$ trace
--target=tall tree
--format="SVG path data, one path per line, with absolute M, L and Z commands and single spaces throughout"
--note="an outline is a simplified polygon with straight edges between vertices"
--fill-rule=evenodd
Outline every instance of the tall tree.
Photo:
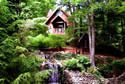
M 80 29 L 85 30 L 87 25 L 88 25 L 88 29 L 89 41 L 89 45 L 90 57 L 90 61 L 92 66 L 95 67 L 95 63 L 94 59 L 95 53 L 95 19 L 94 21 L 95 16 L 94 14 L 96 13 L 94 13 L 100 6 L 100 4 L 98 0 L 76 0 L 78 1 L 74 0 L 68 0 L 66 1 L 62 1 L 65 2 L 64 5 L 67 5 L 70 11 L 72 10 L 73 12 L 71 12 L 72 16 L 71 16 L 76 24 L 75 28 L 73 28 L 79 30 L 74 33 L 77 34 L 81 35 L 79 34 L 81 33 L 84 31 L 80 31 L 82 30 Z M 70 1 L 70 7 L 69 6 L 68 2 L 69 3 Z M 71 6 L 73 8 L 70 8 Z M 75 11 L 73 11 L 74 9 Z M 86 17 L 86 21 L 85 19 Z M 80 33 L 77 33 L 79 32 L 80 32 Z

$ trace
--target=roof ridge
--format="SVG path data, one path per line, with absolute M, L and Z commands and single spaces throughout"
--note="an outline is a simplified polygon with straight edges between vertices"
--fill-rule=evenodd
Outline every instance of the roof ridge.
M 44 23 L 45 25 L 48 21 L 58 9 L 62 11 L 62 12 L 68 16 L 71 16 L 64 11 L 65 10 L 59 9 L 62 7 L 59 6 L 57 7 L 56 8 L 52 13 L 50 17 L 48 17 L 48 18 Z

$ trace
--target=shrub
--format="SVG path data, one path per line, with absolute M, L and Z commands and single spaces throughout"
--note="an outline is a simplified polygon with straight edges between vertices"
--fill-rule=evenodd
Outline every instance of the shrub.
M 46 84 L 46 82 L 50 76 L 52 71 L 53 70 L 46 70 L 42 71 L 35 73 L 34 77 L 34 81 L 35 83 L 33 84 Z
M 9 81 L 5 78 L 0 78 L 0 84 L 9 84 Z
M 98 78 L 100 82 L 100 78 L 102 78 L 102 74 L 100 73 L 98 69 L 91 66 L 91 68 L 90 66 L 87 70 L 88 73 L 93 75 L 96 76 L 97 80 Z
M 46 37 L 41 34 L 37 36 L 36 37 L 28 36 L 27 39 L 27 44 L 26 44 L 29 48 L 29 46 L 34 47 L 39 47 L 44 44 L 43 43 L 42 40 Z
M 35 37 L 29 36 L 28 35 L 27 42 L 28 40 L 27 45 L 29 47 L 35 47 L 40 48 L 38 47 L 47 48 L 56 48 L 65 46 L 65 39 L 64 41 L 63 37 L 54 35 L 49 35 L 47 36 L 40 34 L 39 35 Z
M 53 35 L 49 34 L 50 41 L 49 39 L 48 42 L 45 42 L 50 44 L 50 46 L 48 47 L 52 48 L 56 48 L 65 46 L 65 41 L 63 36 L 61 36 Z
M 65 58 L 71 59 L 72 58 L 76 58 L 78 56 L 75 54 L 71 53 L 67 53 L 63 55 L 65 56 Z
M 101 64 L 103 65 L 99 65 L 101 66 L 97 68 L 99 68 L 99 72 L 101 72 L 101 73 L 104 77 L 108 78 L 112 77 L 112 68 L 110 64 Z
M 31 73 L 27 72 L 22 74 L 21 74 L 16 78 L 12 84 L 31 84 L 32 80 L 32 78 Z
M 78 62 L 80 60 L 73 58 L 69 60 L 66 60 L 64 63 L 64 68 L 66 68 L 72 70 L 76 70 L 85 71 L 85 69 L 83 65 Z
M 74 55 L 74 54 L 73 55 L 70 55 L 72 58 L 71 60 L 67 60 L 65 61 L 64 66 L 65 68 L 68 68 L 68 69 L 77 69 L 77 70 L 81 70 L 82 72 L 85 72 L 90 65 L 90 61 L 89 58 L 86 57 L 84 56 L 77 57 L 77 55 Z M 71 58 L 69 57 L 69 58 Z M 74 58 L 73 58 L 74 57 Z
M 51 74 L 52 70 L 46 70 L 42 71 L 33 73 L 28 72 L 20 74 L 11 84 L 46 84 L 46 80 L 47 81 Z
M 90 63 L 90 62 L 89 58 L 85 57 L 86 56 L 81 56 L 77 58 L 79 60 L 79 64 L 80 63 L 84 65 L 89 65 Z
M 16 53 L 19 54 L 29 51 L 25 48 L 20 46 L 16 46 Z
M 79 63 L 83 65 L 81 66 L 83 66 L 86 71 L 89 66 L 90 66 L 90 62 L 89 58 L 88 58 L 84 56 L 81 56 L 77 58 Z
M 8 35 L 7 34 L 6 35 L 7 31 L 5 28 L 1 28 L 0 26 L 0 33 L 1 31 L 0 36 L 0 43 L 7 38 Z
M 56 53 L 55 58 L 58 60 L 65 60 L 65 55 L 61 53 Z
M 78 65 L 76 64 L 78 64 L 78 60 L 73 58 L 74 59 L 68 60 L 67 59 L 64 63 L 64 67 L 66 68 L 75 70 L 78 69 Z
M 77 55 L 76 54 L 68 53 L 63 54 L 61 53 L 57 53 L 55 56 L 56 59 L 61 60 L 69 59 L 73 58 L 77 58 Z
M 125 59 L 121 59 L 123 60 L 116 60 L 112 61 L 111 66 L 112 66 L 113 74 L 117 76 L 121 74 L 125 71 Z
M 99 71 L 101 72 L 104 77 L 112 77 L 114 73 L 115 76 L 117 76 L 121 74 L 125 71 L 125 59 L 121 59 L 123 60 L 115 60 L 113 61 L 109 64 L 103 64 L 103 65 L 99 67 Z

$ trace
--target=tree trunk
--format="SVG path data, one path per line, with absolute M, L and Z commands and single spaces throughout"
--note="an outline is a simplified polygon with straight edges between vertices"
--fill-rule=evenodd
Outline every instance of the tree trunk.
M 72 5 L 73 9 L 73 12 L 75 12 L 75 7 L 76 6 Z
M 72 3 L 68 2 L 68 6 L 71 14 L 72 16 L 72 11 L 71 4 Z
M 91 16 L 92 29 L 92 34 L 91 45 L 92 43 L 91 47 L 91 51 L 90 62 L 93 67 L 95 67 L 95 58 L 94 60 L 95 56 L 95 31 L 94 18 L 94 13 L 92 13 Z
M 123 53 L 125 53 L 125 32 L 124 25 L 125 25 L 123 17 L 122 16 L 121 21 L 122 33 L 121 31 L 122 39 L 122 45 Z
M 91 56 L 91 45 L 92 47 L 91 42 L 91 28 L 89 15 L 86 16 L 86 17 L 88 24 L 88 28 L 89 40 L 89 50 Z
M 90 57 L 90 61 L 91 65 L 95 68 L 95 63 L 94 59 L 95 53 L 95 32 L 94 19 L 94 13 L 92 13 L 91 18 L 92 28 L 91 30 L 90 20 L 90 16 L 88 14 L 86 17 L 88 23 L 88 27 L 89 39 L 89 47 Z

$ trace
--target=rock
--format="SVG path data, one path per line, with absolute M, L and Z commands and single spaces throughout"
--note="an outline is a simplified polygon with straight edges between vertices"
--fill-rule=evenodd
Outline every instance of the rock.
M 124 73 L 120 75 L 120 76 L 116 78 L 116 82 L 120 84 L 125 84 L 125 71 Z
M 115 78 L 102 79 L 104 80 L 103 84 L 125 84 L 125 72 L 119 76 Z
M 100 84 L 101 81 L 101 84 L 125 84 L 125 72 L 118 77 L 116 78 L 110 78 L 106 79 L 104 78 L 100 78 L 100 82 L 99 79 L 98 81 L 96 77 L 88 74 L 85 75 L 78 71 L 66 70 L 64 72 L 64 79 L 65 77 L 64 81 L 65 79 L 64 84 Z
M 97 79 L 95 79 L 97 78 L 91 75 L 84 75 L 80 72 L 79 71 L 65 70 L 64 73 L 64 77 L 65 79 L 64 84 L 99 84 Z

